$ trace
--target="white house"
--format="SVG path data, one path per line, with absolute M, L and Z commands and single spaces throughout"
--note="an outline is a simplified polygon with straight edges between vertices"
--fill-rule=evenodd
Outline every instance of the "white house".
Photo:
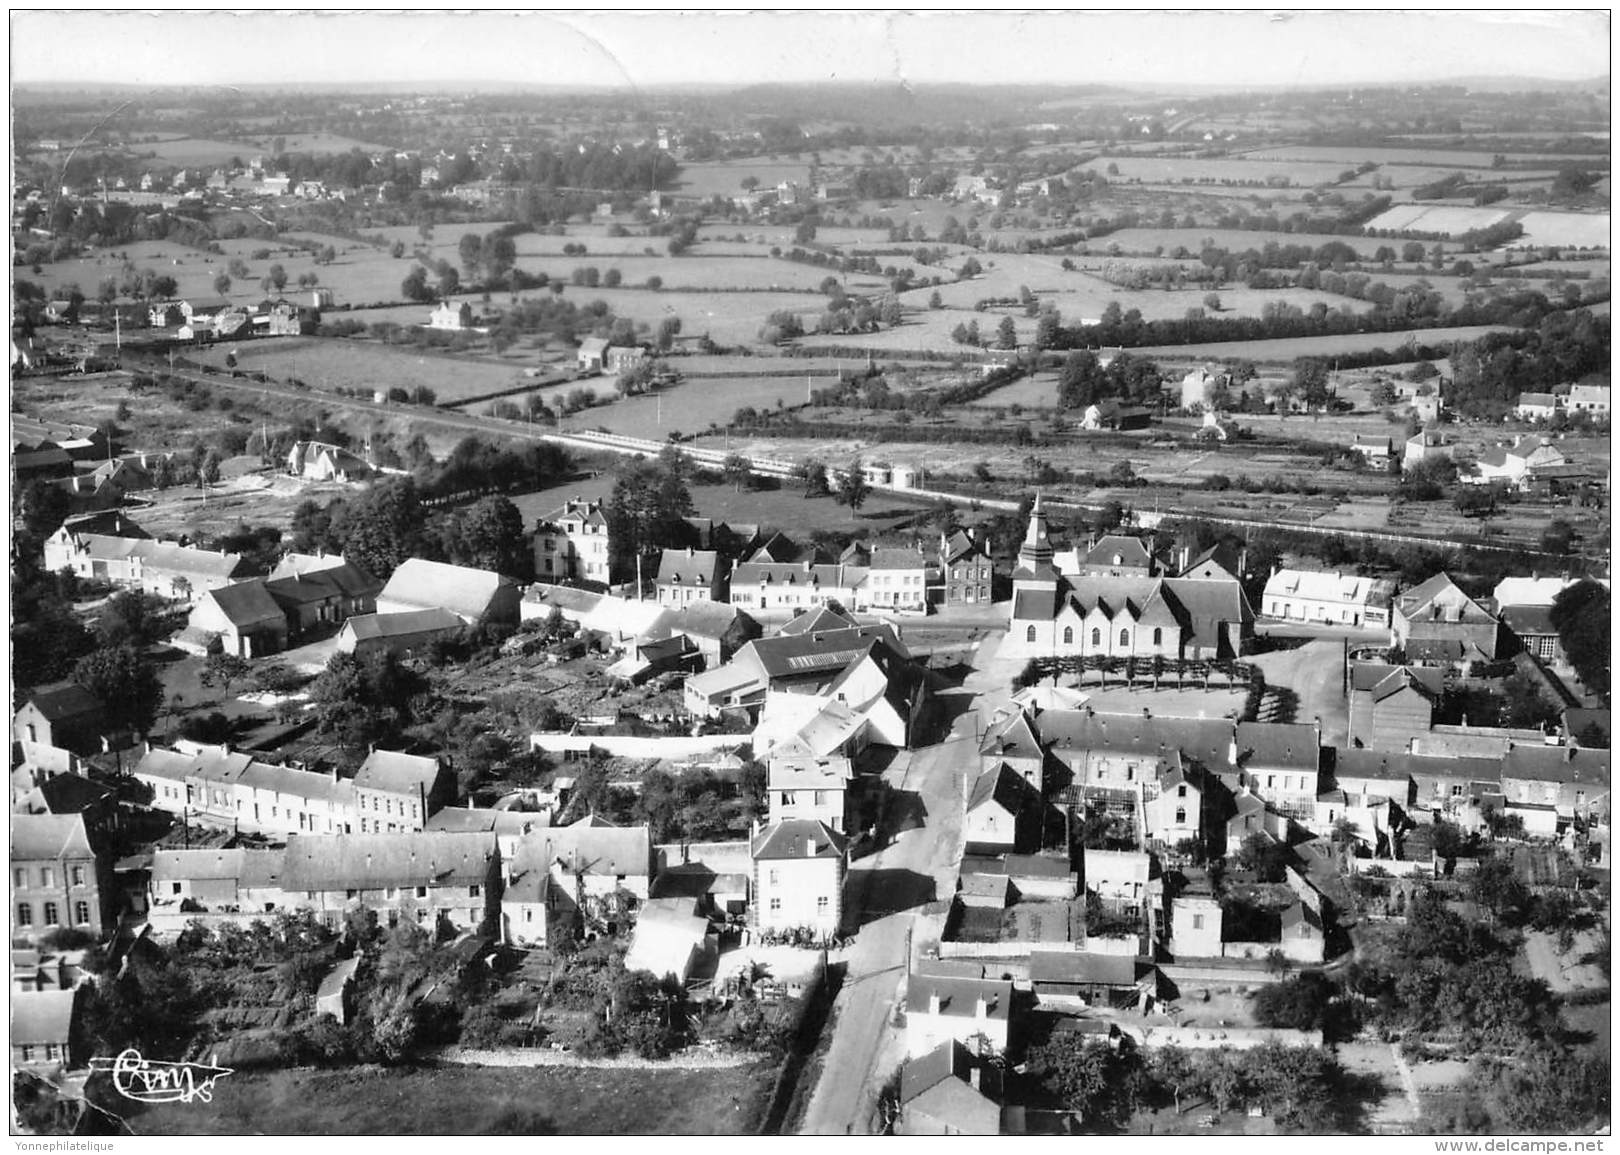
M 1610 386 L 1584 385 L 1572 385 L 1567 401 L 1567 408 L 1569 412 L 1587 415 L 1596 418 L 1607 419 L 1611 410 Z
M 1526 392 L 1519 394 L 1514 412 L 1516 417 L 1522 420 L 1550 420 L 1560 409 L 1560 399 L 1553 393 L 1542 393 Z
M 774 822 L 756 834 L 752 841 L 756 903 L 752 913 L 755 926 L 762 930 L 787 930 L 806 928 L 825 936 L 837 935 L 842 917 L 842 893 L 847 864 L 847 838 L 822 822 L 805 819 L 788 819 Z

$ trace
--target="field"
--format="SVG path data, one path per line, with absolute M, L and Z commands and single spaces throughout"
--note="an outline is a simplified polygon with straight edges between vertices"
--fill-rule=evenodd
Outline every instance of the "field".
M 1422 166 L 1456 169 L 1478 168 L 1491 169 L 1495 154 L 1487 151 L 1345 146 L 1291 145 L 1251 150 L 1242 154 L 1247 159 L 1258 161 L 1318 161 L 1343 166 L 1353 166 L 1364 162 L 1401 167 Z M 1509 163 L 1545 163 L 1551 166 L 1564 159 L 1591 159 L 1566 154 L 1514 153 L 1504 155 Z
M 1608 248 L 1611 244 L 1611 220 L 1609 214 L 1583 214 L 1537 211 L 1522 214 L 1518 221 L 1526 231 L 1523 240 L 1515 243 L 1563 247 L 1594 248 Z
M 1182 246 L 1195 256 L 1207 243 L 1236 252 L 1263 248 L 1268 241 L 1316 247 L 1332 242 L 1340 242 L 1356 250 L 1362 257 L 1370 259 L 1379 247 L 1393 244 L 1386 239 L 1367 237 L 1272 233 L 1233 229 L 1129 228 L 1113 232 L 1088 243 L 1090 251 L 1103 251 L 1115 243 L 1126 253 L 1150 254 L 1161 246 L 1167 254 Z M 1399 242 L 1392 245 L 1399 250 Z
M 625 398 L 605 407 L 589 409 L 568 419 L 568 429 L 603 429 L 615 433 L 661 441 L 676 431 L 688 434 L 728 425 L 738 409 L 747 406 L 760 409 L 805 402 L 806 377 L 787 378 L 736 378 L 691 380 L 657 394 Z M 599 392 L 612 389 L 612 380 L 604 378 L 590 384 Z M 812 387 L 823 388 L 833 383 L 830 373 L 818 380 L 811 378 Z
M 432 389 L 441 403 L 521 384 L 525 381 L 519 367 L 382 345 L 376 342 L 309 338 L 285 338 L 237 343 L 224 342 L 194 355 L 196 360 L 222 367 L 228 352 L 235 350 L 240 368 L 246 371 L 263 371 L 278 379 L 297 377 L 314 389 L 356 388 L 385 391 L 395 387 L 411 390 L 421 385 Z
M 1458 235 L 1468 230 L 1488 227 L 1503 222 L 1511 216 L 1511 211 L 1489 207 L 1481 208 L 1426 204 L 1395 205 L 1369 222 L 1369 227 L 1384 230 L 1407 230 Z
M 406 1070 L 291 1071 L 233 1075 L 217 1083 L 212 1101 L 151 1107 L 130 1120 L 139 1135 L 233 1134 L 388 1135 L 513 1134 L 741 1134 L 757 1128 L 774 1071 L 767 1064 L 716 1071 L 582 1068 L 429 1068 Z
M 1156 358 L 1246 358 L 1260 362 L 1285 362 L 1306 356 L 1329 356 L 1335 352 L 1357 352 L 1381 348 L 1394 352 L 1409 343 L 1433 345 L 1456 341 L 1473 341 L 1489 332 L 1507 330 L 1508 326 L 1461 326 L 1382 333 L 1362 333 L 1333 336 L 1290 338 L 1241 342 L 1221 342 L 1192 345 L 1153 346 L 1132 349 L 1131 353 Z
M 692 484 L 690 490 L 698 516 L 735 524 L 758 524 L 781 530 L 797 541 L 814 531 L 823 529 L 864 534 L 880 532 L 891 524 L 915 515 L 923 506 L 884 494 L 872 494 L 856 515 L 828 497 L 806 499 L 799 488 L 787 482 L 779 489 L 737 491 L 729 484 Z M 615 479 L 611 467 L 590 478 L 584 478 L 532 493 L 512 497 L 527 526 L 561 506 L 566 499 L 605 500 L 611 493 Z M 707 448 L 723 447 L 724 440 L 711 438 L 701 442 Z M 840 458 L 829 458 L 835 465 Z
M 772 189 L 784 181 L 792 181 L 804 188 L 809 182 L 811 167 L 808 163 L 768 159 L 743 158 L 724 162 L 683 164 L 676 187 L 682 194 L 707 198 L 712 196 L 733 197 L 744 195 L 742 181 L 751 176 L 758 180 L 760 189 Z
M 1210 181 L 1218 186 L 1221 181 L 1244 182 L 1264 182 L 1273 178 L 1286 178 L 1294 188 L 1336 183 L 1345 166 L 1339 164 L 1291 160 L 1272 163 L 1261 163 L 1240 159 L 1206 159 L 1189 157 L 1109 156 L 1088 162 L 1083 168 L 1107 174 L 1110 180 L 1172 185 Z

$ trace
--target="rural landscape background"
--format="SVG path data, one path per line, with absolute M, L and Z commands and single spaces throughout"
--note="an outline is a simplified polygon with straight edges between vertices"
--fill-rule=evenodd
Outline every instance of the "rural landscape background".
M 109 609 L 111 591 L 63 586 L 39 561 L 66 518 L 113 507 L 154 537 L 229 550 L 270 568 L 284 553 L 340 553 L 391 569 L 413 555 L 534 578 L 535 528 L 569 499 L 642 504 L 596 588 L 639 597 L 638 561 L 678 542 L 668 524 L 683 518 L 764 527 L 832 552 L 857 541 L 936 549 L 943 532 L 977 530 L 998 565 L 1002 600 L 1037 493 L 1061 544 L 1152 530 L 1167 553 L 1243 548 L 1251 602 L 1278 566 L 1387 579 L 1405 588 L 1443 572 L 1481 597 L 1505 577 L 1560 575 L 1609 579 L 1612 152 L 1606 18 L 1462 23 L 1456 45 L 1413 56 L 1434 15 L 1268 31 L 1235 15 L 1207 53 L 1148 13 L 1134 26 L 1144 40 L 1170 36 L 1156 63 L 1139 46 L 1089 70 L 1087 38 L 1102 27 L 976 16 L 972 26 L 826 20 L 803 25 L 814 53 L 792 52 L 768 18 L 687 26 L 607 26 L 643 54 L 601 47 L 584 17 L 559 33 L 555 71 L 523 71 L 528 27 L 444 18 L 432 68 L 410 20 L 371 14 L 278 76 L 273 52 L 236 29 L 211 51 L 180 12 L 129 25 L 13 18 L 12 412 L 14 457 L 76 437 L 140 461 L 140 487 L 108 499 L 99 481 L 31 480 L 13 467 L 12 679 L 18 706 L 110 639 L 164 649 L 182 608 Z M 749 1011 L 699 1009 L 623 1065 L 438 1068 L 415 1052 L 278 1022 L 287 1061 L 255 1062 L 248 1052 L 209 1102 L 144 1108 L 127 1122 L 137 1134 L 793 1134 L 810 1107 L 838 1021 L 812 999 Z M 1583 875 L 1581 949 L 1529 924 L 1503 956 L 1521 977 L 1547 979 L 1558 1045 L 1480 1046 L 1485 1059 L 1440 1043 L 1392 1066 L 1390 1039 L 1359 1035 L 1313 1086 L 1320 1103 L 1268 1111 L 1286 1133 L 1539 1133 L 1607 1122 L 1608 864 Z M 607 709 L 605 662 L 543 666 L 495 641 L 431 662 L 369 705 L 367 741 L 322 723 L 299 755 L 347 772 L 381 739 L 448 757 L 469 800 L 555 786 L 559 773 L 526 736 Z M 436 1047 L 507 1044 L 540 1022 L 553 1042 L 599 1009 L 614 971 L 601 941 L 467 995 L 418 1038 Z M 291 725 L 276 695 L 310 689 L 311 671 L 277 663 L 272 675 L 237 674 L 169 650 L 145 725 L 134 731 L 249 747 Z M 205 1053 L 246 1022 L 224 987 L 259 991 L 298 969 L 295 953 L 250 942 L 200 944 L 163 965 L 231 976 L 188 982 L 125 1021 L 169 1017 L 174 1055 Z M 1157 1072 L 1094 1134 L 1245 1133 L 1240 1111 L 1183 1116 L 1171 1073 Z M 1500 677 L 1456 697 L 1455 724 L 1558 727 L 1552 702 L 1514 697 Z M 711 809 L 713 837 L 747 839 L 764 794 L 666 800 L 668 844 Z M 1005 627 L 1005 607 L 966 622 L 906 625 L 917 652 L 970 645 Z M 305 442 L 346 449 L 379 479 L 292 475 L 287 453 Z M 1081 1099 L 1079 1069 L 1040 1053 L 1031 1118 Z M 1559 467 L 1538 485 L 1495 480 L 1510 454 L 1547 443 Z M 680 685 L 613 691 L 613 710 L 677 717 Z M 1237 52 L 1324 51 L 1322 79 L 1269 62 L 1244 80 Z M 394 986 L 432 985 L 427 955 L 377 948 Z M 1607 713 L 1607 659 L 1560 704 Z M 504 521 L 491 548 L 465 511 L 499 496 Z M 481 37 L 513 43 L 490 49 L 491 76 L 458 72 Z M 1369 1019 L 1393 1009 L 1331 975 Z M 648 495 L 672 475 L 686 496 L 677 510 Z M 589 347 L 635 350 L 622 367 L 589 361 Z M 30 1126 L 48 1132 L 56 1101 L 31 1100 Z M 1473 928 L 1499 920 L 1485 905 L 1456 903 Z M 1576 408 L 1572 390 L 1602 391 L 1602 412 Z M 216 78 L 217 54 L 239 61 L 240 79 Z M 1402 446 L 1444 448 L 1402 467 Z

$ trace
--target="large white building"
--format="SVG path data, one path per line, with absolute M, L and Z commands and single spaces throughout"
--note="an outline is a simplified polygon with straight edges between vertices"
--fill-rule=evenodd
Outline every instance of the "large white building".
M 1267 581 L 1260 610 L 1263 617 L 1322 624 L 1381 627 L 1390 625 L 1390 608 L 1395 588 L 1391 582 L 1336 572 L 1278 569 Z
M 534 531 L 535 575 L 542 582 L 579 581 L 608 585 L 610 560 L 608 522 L 601 502 L 574 497 L 541 519 Z

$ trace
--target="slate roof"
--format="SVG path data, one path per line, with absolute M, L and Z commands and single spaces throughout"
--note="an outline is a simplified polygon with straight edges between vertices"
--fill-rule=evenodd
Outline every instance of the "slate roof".
M 1026 781 L 1003 762 L 994 768 L 983 771 L 976 780 L 965 807 L 969 813 L 986 805 L 993 803 L 1009 813 L 1018 813 L 1025 803 L 1027 786 Z
M 824 758 L 771 758 L 768 767 L 768 790 L 843 790 L 848 789 L 853 772 L 850 759 L 842 756 L 831 756 Z
M 1394 587 L 1391 581 L 1335 572 L 1288 569 L 1280 569 L 1267 580 L 1264 597 L 1292 597 L 1353 605 L 1389 606 Z
M 154 851 L 150 868 L 153 887 L 158 891 L 169 882 L 221 880 L 234 881 L 240 890 L 279 887 L 285 860 L 285 850 L 234 849 L 187 849 Z
M 1515 634 L 1521 637 L 1558 635 L 1558 628 L 1552 623 L 1551 606 L 1527 605 L 1507 606 L 1502 612 L 1503 620 Z
M 837 590 L 854 590 L 866 580 L 868 572 L 864 567 L 834 564 L 818 564 L 807 562 L 774 562 L 750 560 L 739 564 L 733 572 L 731 579 L 733 588 L 763 585 L 770 586 L 804 586 Z
M 1235 730 L 1232 722 L 1225 719 L 1201 719 L 1098 713 L 1088 710 L 1071 711 L 1053 710 L 1042 713 L 1035 723 L 1050 751 L 1060 755 L 1094 749 L 1166 757 L 1176 752 L 1198 760 L 1211 770 L 1229 767 Z
M 1134 987 L 1154 972 L 1152 961 L 1131 955 L 1116 955 L 1079 952 L 1034 951 L 1030 954 L 1029 970 L 1032 983 L 1084 984 L 1117 987 Z
M 899 570 L 906 571 L 926 569 L 928 559 L 919 550 L 900 548 L 880 548 L 872 551 L 869 566 L 870 570 L 894 571 Z
M 324 601 L 339 597 L 362 598 L 374 596 L 383 588 L 383 584 L 359 567 L 339 559 L 338 565 L 297 574 L 288 574 L 268 579 L 266 589 L 277 602 L 299 604 Z
M 94 857 L 82 814 L 12 814 L 10 828 L 10 857 L 12 861 L 54 860 L 67 857 Z
M 774 679 L 840 671 L 857 659 L 873 651 L 874 647 L 885 646 L 902 657 L 910 657 L 889 625 L 877 625 L 758 639 L 744 647 L 742 653 L 750 656 L 767 678 Z
M 670 585 L 708 589 L 722 564 L 717 552 L 713 550 L 675 549 L 666 549 L 661 552 L 656 582 L 659 586 Z
M 515 588 L 516 582 L 495 572 L 410 557 L 396 569 L 379 595 L 379 599 L 425 608 L 444 608 L 465 617 L 480 618 L 487 614 L 497 594 L 504 588 Z
M 69 1040 L 77 990 L 12 991 L 10 998 L 11 1024 L 10 1037 L 13 1045 L 54 1043 L 61 1044 Z
M 90 715 L 99 715 L 104 708 L 100 700 L 86 688 L 76 683 L 68 683 L 54 688 L 37 690 L 26 699 L 25 705 L 31 704 L 46 719 L 53 722 Z
M 470 886 L 485 883 L 489 861 L 499 853 L 493 835 L 437 832 L 407 832 L 388 834 L 294 835 L 288 839 L 283 877 L 283 888 L 292 893 L 408 886 Z
M 559 859 L 570 870 L 576 869 L 588 875 L 647 878 L 651 873 L 652 845 L 648 826 L 614 827 L 576 823 L 566 827 L 549 827 L 533 830 L 520 841 L 513 859 L 511 872 L 514 877 L 532 868 L 546 874 Z
M 1513 745 L 1502 762 L 1501 774 L 1503 781 L 1514 780 L 1538 781 L 1595 787 L 1607 790 L 1610 779 L 1610 752 L 1606 750 L 1551 746 Z
M 1144 569 L 1150 568 L 1154 559 L 1142 539 L 1134 536 L 1114 534 L 1102 535 L 1084 554 L 1084 564 L 1094 566 L 1118 565 Z M 1114 555 L 1120 555 L 1120 560 L 1116 563 Z
M 948 1039 L 927 1052 L 908 1061 L 902 1069 L 900 1098 L 905 1104 L 949 1077 L 966 1082 L 974 1066 L 972 1056 L 958 1039 Z
M 778 637 L 791 637 L 816 632 L 854 628 L 858 626 L 856 620 L 846 612 L 840 613 L 826 606 L 820 606 L 798 615 L 779 627 L 773 636 Z
M 360 767 L 354 778 L 354 787 L 417 797 L 419 791 L 431 791 L 442 769 L 438 758 L 393 751 L 373 749 Z
M 669 628 L 693 637 L 721 640 L 734 635 L 739 638 L 754 638 L 760 636 L 760 629 L 756 620 L 740 609 L 725 602 L 699 601 L 685 605 L 675 612 Z
M 583 616 L 595 608 L 603 599 L 605 594 L 569 587 L 536 582 L 528 587 L 522 599 L 526 602 L 557 608 Z
M 1444 671 L 1429 667 L 1417 666 L 1395 666 L 1379 663 L 1352 662 L 1350 673 L 1350 687 L 1353 692 L 1372 692 L 1380 700 L 1408 683 L 1398 675 L 1406 674 L 1431 696 L 1436 698 L 1444 692 Z
M 212 601 L 235 627 L 240 630 L 268 623 L 285 623 L 285 612 L 269 592 L 264 579 L 256 578 L 208 591 L 202 598 Z
M 983 999 L 987 1004 L 987 1020 L 1005 1022 L 1009 1018 L 1013 992 L 1013 982 L 1005 980 L 980 980 L 941 975 L 912 973 L 908 978 L 906 1004 L 908 1014 L 929 1014 L 932 996 L 938 995 L 940 1003 L 940 1014 L 944 1016 L 976 1018 L 978 1000 Z
M 1246 767 L 1258 767 L 1315 772 L 1320 764 L 1320 737 L 1316 726 L 1304 724 L 1241 722 L 1235 728 L 1239 762 Z
M 460 630 L 464 624 L 463 620 L 450 610 L 441 607 L 399 612 L 352 615 L 345 622 L 345 628 L 358 640 L 386 639 L 430 632 Z
M 805 859 L 810 858 L 833 859 L 842 858 L 847 848 L 848 838 L 819 821 L 804 819 L 787 819 L 769 824 L 752 842 L 752 857 L 757 860 Z

